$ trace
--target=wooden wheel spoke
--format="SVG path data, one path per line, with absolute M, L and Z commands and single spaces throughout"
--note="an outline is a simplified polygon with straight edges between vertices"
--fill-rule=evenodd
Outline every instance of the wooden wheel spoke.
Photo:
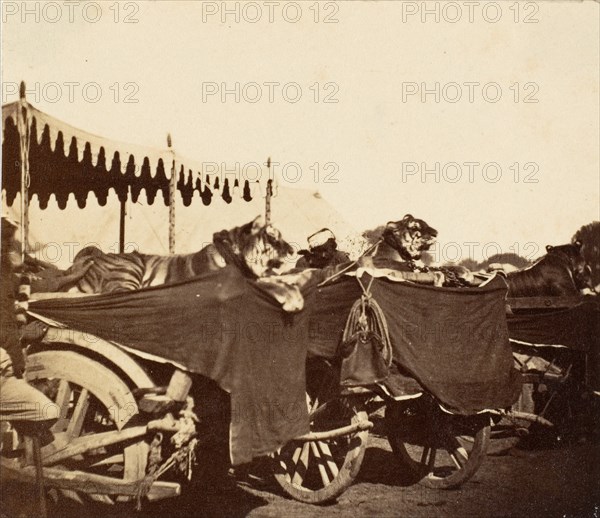
M 293 471 L 291 478 L 291 483 L 297 485 L 301 485 L 308 469 L 309 464 L 310 446 L 308 442 L 305 442 L 300 449 L 300 453 L 298 461 L 294 463 L 292 467 Z
M 124 464 L 124 456 L 123 452 L 118 454 L 112 455 L 101 460 L 93 463 L 88 466 L 90 467 L 97 467 L 105 465 L 120 464 Z
M 42 461 L 53 466 L 45 469 L 65 472 L 64 480 L 69 480 L 73 470 L 83 472 L 82 477 L 87 481 L 99 476 L 102 480 L 94 481 L 96 489 L 84 484 L 81 488 L 68 486 L 54 492 L 81 500 L 78 494 L 87 493 L 86 498 L 106 503 L 131 500 L 132 496 L 125 494 L 117 496 L 112 480 L 116 485 L 138 480 L 145 475 L 148 452 L 147 445 L 142 439 L 73 453 L 56 464 L 48 461 L 48 457 L 67 447 L 75 441 L 83 444 L 96 433 L 111 432 L 121 429 L 126 421 L 115 422 L 111 417 L 112 413 L 123 413 L 138 410 L 130 389 L 120 377 L 110 369 L 87 357 L 72 351 L 54 350 L 45 350 L 28 355 L 29 379 L 51 397 L 56 405 L 58 418 L 52 429 L 54 440 L 42 448 Z
M 70 420 L 67 427 L 67 435 L 72 438 L 80 435 L 90 401 L 89 392 L 85 387 L 81 391 Z
M 286 481 L 291 484 L 291 478 L 294 473 L 297 464 L 299 460 L 302 449 L 303 447 L 299 446 L 294 450 L 289 463 L 282 454 L 281 448 L 278 452 L 279 463 L 285 476 Z
M 321 478 L 324 487 L 329 485 L 331 482 L 325 468 L 325 464 L 323 458 L 322 458 L 317 445 L 316 442 L 310 442 L 310 446 L 313 454 L 317 463 L 318 468 Z
M 420 464 L 425 465 L 427 465 L 428 457 L 430 452 L 430 448 L 428 446 L 424 446 L 421 455 Z
M 423 408 L 422 412 L 429 416 L 429 425 L 423 427 L 423 434 L 418 442 L 412 441 L 410 436 L 398 432 L 397 423 L 399 409 L 393 409 L 386 416 L 389 440 L 401 466 L 407 470 L 411 482 L 417 482 L 427 487 L 439 489 L 457 488 L 473 476 L 485 457 L 490 435 L 490 427 L 483 416 L 448 417 L 435 408 Z M 406 411 L 404 415 L 407 422 L 407 428 L 415 429 L 418 415 L 412 418 Z
M 453 462 L 459 470 L 463 468 L 469 459 L 469 454 L 465 447 L 461 443 L 456 435 L 455 437 L 452 437 L 450 446 L 447 450 Z
M 459 446 L 455 451 L 455 452 L 464 462 L 468 461 L 469 455 L 469 454 L 466 449 L 462 446 Z
M 320 441 L 317 444 L 322 452 L 325 460 L 330 471 L 334 478 L 339 475 L 339 470 L 336 462 L 332 454 L 328 443 Z
M 430 474 L 434 472 L 434 470 L 436 458 L 437 449 L 435 448 L 430 448 L 429 458 L 427 463 L 428 471 Z
M 461 470 L 464 466 L 464 465 L 468 459 L 468 457 L 464 451 L 464 455 L 459 449 L 456 450 L 448 452 L 451 458 L 457 469 Z
M 72 392 L 71 386 L 68 381 L 64 379 L 60 379 L 55 402 L 59 411 L 59 416 L 57 422 L 53 425 L 51 429 L 53 433 L 63 432 L 67 429 L 69 422 L 67 418 Z
M 292 441 L 282 447 L 274 456 L 277 463 L 274 467 L 275 479 L 286 493 L 299 501 L 313 504 L 332 501 L 348 487 L 356 477 L 364 455 L 368 430 L 361 430 L 347 436 L 303 442 Z M 352 408 L 346 408 L 338 396 L 337 384 L 331 392 L 325 390 L 322 384 L 307 392 L 306 402 L 309 413 L 310 431 L 324 432 L 369 419 L 365 411 Z

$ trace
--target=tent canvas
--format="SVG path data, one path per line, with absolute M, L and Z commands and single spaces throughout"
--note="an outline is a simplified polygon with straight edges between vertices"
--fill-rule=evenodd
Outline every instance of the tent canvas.
M 22 97 L 20 101 L 3 106 L 3 135 L 2 212 L 18 222 L 24 219 L 29 252 L 38 258 L 62 268 L 68 267 L 79 250 L 92 243 L 106 252 L 133 251 L 161 254 L 195 252 L 211 241 L 213 233 L 246 223 L 264 212 L 267 179 L 272 177 L 264 164 L 253 181 L 238 175 L 207 174 L 204 164 L 177 155 L 172 147 L 157 149 L 118 142 L 80 130 L 35 108 Z M 340 239 L 357 233 L 318 193 L 274 186 L 273 221 L 295 249 L 305 248 L 307 235 L 325 226 L 331 228 Z M 26 178 L 28 193 L 26 207 L 22 206 L 22 177 Z M 176 176 L 171 180 L 173 167 Z
M 104 208 L 93 201 L 82 210 L 74 203 L 68 203 L 64 210 L 59 209 L 55 200 L 51 199 L 46 210 L 40 209 L 34 197 L 29 209 L 29 249 L 36 258 L 55 264 L 58 268 L 67 268 L 72 262 L 74 255 L 85 246 L 94 244 L 106 252 L 117 252 L 119 243 L 119 201 L 115 194 L 111 193 Z M 347 249 L 347 239 L 358 236 L 357 232 L 318 192 L 302 189 L 275 187 L 272 203 L 272 221 L 295 250 L 307 247 L 306 236 L 323 227 L 329 227 L 339 239 L 341 249 Z M 176 253 L 191 253 L 197 251 L 211 242 L 213 233 L 243 224 L 264 213 L 264 198 L 260 195 L 247 202 L 227 203 L 217 195 L 209 207 L 196 200 L 187 208 L 178 198 L 176 203 L 175 246 Z M 161 203 L 150 205 L 138 199 L 138 203 L 126 203 L 125 242 L 125 252 L 136 250 L 146 253 L 168 254 L 169 218 L 169 209 Z M 15 220 L 19 221 L 19 195 L 11 207 L 3 205 L 3 212 Z M 291 257 L 288 266 L 294 266 L 296 258 Z

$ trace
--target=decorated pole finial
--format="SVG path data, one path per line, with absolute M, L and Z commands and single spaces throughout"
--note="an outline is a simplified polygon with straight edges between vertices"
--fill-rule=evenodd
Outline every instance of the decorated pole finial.
M 26 95 L 26 86 L 24 81 L 22 81 L 20 82 L 19 95 L 20 99 L 25 99 Z
M 171 148 L 172 146 L 172 138 L 170 133 L 167 133 L 167 144 L 168 148 Z
M 271 173 L 270 169 L 271 165 L 271 158 L 269 157 L 267 161 L 267 168 L 269 169 L 269 173 L 267 182 L 267 186 L 265 202 L 265 225 L 270 225 L 271 221 L 271 208 L 272 186 Z

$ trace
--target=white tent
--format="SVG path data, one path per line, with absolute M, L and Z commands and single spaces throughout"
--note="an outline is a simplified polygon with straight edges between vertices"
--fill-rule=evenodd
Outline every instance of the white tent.
M 244 224 L 265 211 L 266 182 L 271 178 L 274 182 L 272 205 L 272 221 L 296 250 L 306 246 L 306 236 L 326 226 L 337 235 L 341 243 L 349 236 L 356 243 L 357 232 L 316 192 L 282 187 L 263 165 L 257 182 L 242 178 L 221 178 L 216 174 L 208 175 L 200 162 L 178 156 L 169 141 L 167 149 L 156 150 L 114 141 L 87 133 L 40 111 L 25 101 L 24 92 L 20 101 L 3 106 L 2 211 L 17 221 L 25 222 L 23 235 L 27 237 L 28 252 L 61 268 L 68 268 L 78 250 L 93 244 L 108 252 L 136 250 L 158 254 L 195 252 L 211 242 L 213 233 Z
M 94 244 L 106 252 L 117 252 L 119 245 L 119 213 L 117 196 L 111 193 L 105 208 L 92 201 L 82 210 L 69 200 L 67 208 L 60 210 L 52 198 L 45 210 L 40 209 L 34 197 L 29 209 L 29 249 L 33 256 L 66 269 L 71 263 L 75 254 L 85 246 Z M 276 187 L 272 201 L 272 223 L 282 232 L 285 239 L 297 250 L 307 246 L 306 236 L 324 227 L 330 228 L 338 238 L 340 248 L 356 253 L 348 248 L 358 240 L 358 233 L 318 192 L 302 189 Z M 244 224 L 265 211 L 265 199 L 258 195 L 249 202 L 225 202 L 217 195 L 210 205 L 206 206 L 199 199 L 186 208 L 180 201 L 176 207 L 177 218 L 175 231 L 176 253 L 193 253 L 211 242 L 213 233 Z M 169 237 L 169 208 L 160 203 L 149 205 L 140 201 L 126 204 L 126 228 L 125 251 L 139 250 L 146 253 L 167 254 Z M 19 217 L 19 196 L 10 208 L 5 206 L 2 210 L 18 221 Z

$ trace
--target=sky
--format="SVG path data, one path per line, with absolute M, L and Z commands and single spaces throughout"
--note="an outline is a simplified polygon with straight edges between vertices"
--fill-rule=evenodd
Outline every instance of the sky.
M 438 229 L 440 261 L 512 251 L 533 259 L 543 253 L 545 245 L 566 243 L 581 225 L 600 219 L 599 150 L 599 4 L 595 2 L 395 2 L 387 1 L 217 2 L 171 1 L 70 3 L 46 2 L 24 2 L 2 2 L 2 104 L 17 100 L 16 85 L 24 79 L 28 86 L 27 99 L 39 109 L 86 131 L 119 140 L 163 148 L 169 131 L 177 153 L 230 170 L 272 157 L 282 185 L 317 190 L 358 230 L 372 228 L 410 213 Z

